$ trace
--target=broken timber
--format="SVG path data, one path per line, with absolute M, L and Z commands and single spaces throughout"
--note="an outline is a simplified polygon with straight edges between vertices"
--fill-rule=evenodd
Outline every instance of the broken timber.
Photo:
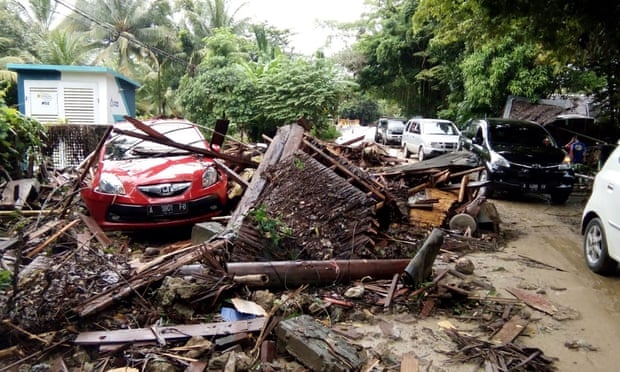
M 243 219 L 252 206 L 254 206 L 256 200 L 262 191 L 267 181 L 264 176 L 264 171 L 269 165 L 276 164 L 281 159 L 291 155 L 299 146 L 303 137 L 304 128 L 294 123 L 293 125 L 280 127 L 264 155 L 263 159 L 258 166 L 236 209 L 232 214 L 227 224 L 226 233 L 234 233 L 240 226 Z
M 240 333 L 260 331 L 264 325 L 265 321 L 265 317 L 259 317 L 254 319 L 226 322 L 206 323 L 187 325 L 177 325 L 171 326 L 116 330 L 83 332 L 77 335 L 74 341 L 75 344 L 92 345 L 143 342 L 157 342 L 159 336 L 166 340 L 171 340 L 184 339 L 196 336 L 204 336 L 228 335 Z
M 223 247 L 229 242 L 225 240 L 219 240 L 211 243 L 192 246 L 180 251 L 178 255 L 171 256 L 168 260 L 160 265 L 150 268 L 141 273 L 118 284 L 101 293 L 90 298 L 74 309 L 78 315 L 83 317 L 92 314 L 109 306 L 117 300 L 121 299 L 138 289 L 151 283 L 162 279 L 168 274 L 185 265 L 196 261 L 205 256 L 210 257 L 212 251 Z

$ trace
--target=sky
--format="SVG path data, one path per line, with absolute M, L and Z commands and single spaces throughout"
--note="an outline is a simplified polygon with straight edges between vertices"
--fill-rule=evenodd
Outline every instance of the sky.
M 294 34 L 289 39 L 295 52 L 311 55 L 324 46 L 331 31 L 319 26 L 317 21 L 324 21 L 328 20 L 342 22 L 351 22 L 359 19 L 366 8 L 364 0 L 230 0 L 229 11 L 239 10 L 235 18 L 241 19 L 246 17 L 257 23 L 265 22 L 279 29 L 288 29 Z M 328 56 L 346 47 L 346 41 L 332 41 L 331 47 L 322 48 Z M 59 6 L 58 11 L 65 16 L 69 11 L 63 6 Z M 63 3 L 74 5 L 75 0 L 64 0 Z
M 363 0 L 238 0 L 234 0 L 229 10 L 233 11 L 239 7 L 238 18 L 247 17 L 258 23 L 265 21 L 269 24 L 279 29 L 288 29 L 296 35 L 291 36 L 290 40 L 295 52 L 310 55 L 325 45 L 330 32 L 317 24 L 317 20 L 331 20 L 341 22 L 351 22 L 359 19 L 365 8 Z M 328 55 L 345 47 L 345 41 L 340 42 L 332 42 L 331 48 L 324 48 L 324 52 Z M 246 4 L 239 8 L 242 3 Z

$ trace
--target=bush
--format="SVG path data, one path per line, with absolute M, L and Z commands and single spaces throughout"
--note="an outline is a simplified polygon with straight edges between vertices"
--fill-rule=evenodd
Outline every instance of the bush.
M 11 179 L 19 179 L 30 175 L 31 171 L 32 162 L 36 155 L 40 154 L 45 142 L 46 132 L 42 124 L 36 120 L 26 117 L 14 108 L 7 107 L 4 98 L 4 92 L 0 90 L 0 171 L 0 180 L 8 176 Z

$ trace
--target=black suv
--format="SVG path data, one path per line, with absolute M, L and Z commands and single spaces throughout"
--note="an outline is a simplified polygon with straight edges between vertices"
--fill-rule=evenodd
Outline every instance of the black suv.
M 459 141 L 459 148 L 474 152 L 485 167 L 478 176 L 479 181 L 490 181 L 487 186 L 480 188 L 480 193 L 490 197 L 494 191 L 501 191 L 525 193 L 527 192 L 549 194 L 553 204 L 564 204 L 572 191 L 575 180 L 574 173 L 564 150 L 560 148 L 547 130 L 541 125 L 530 121 L 489 118 L 487 119 L 473 119 L 467 122 L 462 131 Z

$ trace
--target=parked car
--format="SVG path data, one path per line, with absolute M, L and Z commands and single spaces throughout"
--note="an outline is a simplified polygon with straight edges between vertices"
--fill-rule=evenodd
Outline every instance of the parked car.
M 113 131 L 109 138 L 98 154 L 91 180 L 81 190 L 81 196 L 91 216 L 105 230 L 134 230 L 181 226 L 207 220 L 221 213 L 227 202 L 227 175 L 218 168 L 212 158 L 199 153 L 169 146 Z M 159 119 L 144 122 L 150 129 L 180 144 L 206 150 L 219 151 L 218 147 L 212 148 L 195 124 L 183 119 Z M 146 135 L 128 122 L 116 123 L 114 128 Z
M 581 221 L 581 231 L 583 235 L 583 248 L 586 264 L 593 272 L 603 275 L 611 274 L 616 270 L 620 261 L 620 146 L 617 146 L 607 159 L 602 167 L 595 177 L 591 194 L 584 208 Z
M 537 193 L 550 195 L 552 204 L 562 204 L 566 202 L 573 188 L 575 176 L 566 153 L 555 141 L 548 131 L 541 125 L 531 121 L 490 118 L 488 119 L 473 119 L 467 122 L 462 131 L 459 141 L 459 148 L 472 151 L 477 154 L 481 165 L 485 167 L 478 176 L 479 181 L 488 181 L 487 185 L 479 189 L 479 193 L 484 194 L 489 197 L 496 191 L 500 191 L 516 193 Z
M 460 132 L 454 123 L 448 120 L 428 118 L 412 118 L 407 123 L 402 138 L 402 145 L 405 157 L 409 158 L 411 154 L 416 154 L 419 162 L 426 158 L 445 153 L 455 151 L 458 146 Z
M 375 142 L 385 144 L 383 145 L 396 144 L 400 145 L 403 132 L 405 126 L 406 120 L 402 118 L 381 118 L 376 122 L 375 138 Z

